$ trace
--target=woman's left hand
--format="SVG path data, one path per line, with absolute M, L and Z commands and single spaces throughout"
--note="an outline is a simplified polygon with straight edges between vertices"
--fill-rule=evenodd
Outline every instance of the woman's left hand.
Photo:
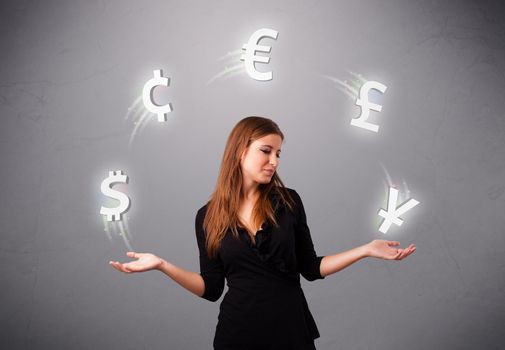
M 413 253 L 417 249 L 413 243 L 406 248 L 394 248 L 400 245 L 400 242 L 377 239 L 370 242 L 366 245 L 368 253 L 368 256 L 373 257 L 379 258 L 387 260 L 401 260 Z

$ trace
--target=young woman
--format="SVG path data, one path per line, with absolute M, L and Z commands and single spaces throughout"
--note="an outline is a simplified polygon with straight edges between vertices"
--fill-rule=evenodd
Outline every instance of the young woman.
M 277 173 L 281 148 L 284 136 L 276 123 L 269 119 L 260 117 L 247 117 L 238 122 L 228 137 L 215 191 L 208 202 L 197 212 L 195 222 L 196 237 L 199 250 L 200 273 L 188 271 L 150 253 L 127 252 L 128 257 L 138 259 L 127 263 L 109 262 L 113 267 L 125 273 L 141 272 L 156 269 L 163 272 L 183 287 L 200 297 L 216 302 L 222 295 L 226 278 L 228 290 L 221 303 L 213 344 L 215 350 L 315 350 L 314 339 L 320 336 L 300 285 L 300 273 L 308 282 L 320 279 L 339 271 L 365 257 L 374 257 L 389 260 L 401 260 L 415 251 L 414 244 L 402 250 L 397 241 L 374 240 L 366 244 L 335 255 L 316 256 L 301 198 L 295 190 L 285 187 Z

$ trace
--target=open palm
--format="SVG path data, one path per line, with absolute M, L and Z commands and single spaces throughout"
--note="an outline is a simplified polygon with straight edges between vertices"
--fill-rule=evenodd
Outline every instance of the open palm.
M 400 245 L 400 242 L 383 240 L 377 239 L 379 240 L 374 240 L 368 243 L 369 256 L 389 260 L 401 260 L 406 257 L 413 253 L 417 249 L 413 243 L 406 248 L 394 248 Z
M 117 261 L 110 261 L 109 264 L 116 269 L 124 273 L 143 272 L 151 270 L 156 269 L 161 265 L 162 261 L 160 258 L 153 254 L 149 253 L 144 253 L 126 252 L 127 256 L 137 259 L 137 260 L 125 263 L 121 263 Z

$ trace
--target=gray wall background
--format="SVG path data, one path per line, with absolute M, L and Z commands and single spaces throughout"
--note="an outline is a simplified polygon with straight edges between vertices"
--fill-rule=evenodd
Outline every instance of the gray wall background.
M 193 217 L 213 191 L 227 135 L 242 117 L 258 114 L 275 120 L 286 135 L 278 173 L 286 184 L 301 194 L 318 255 L 331 255 L 379 238 L 398 240 L 405 246 L 415 242 L 418 251 L 403 261 L 366 259 L 320 282 L 301 282 L 322 337 L 316 340 L 317 349 L 499 349 L 505 318 L 504 293 L 505 214 L 505 6 L 499 1 L 355 1 L 2 1 L 0 16 L 0 153 L 0 347 L 16 349 L 210 349 L 220 305 L 196 297 L 159 272 L 125 275 L 109 267 L 108 260 L 128 261 L 126 240 L 113 230 L 107 236 L 99 210 L 104 200 L 99 186 L 110 170 L 122 169 L 131 180 L 125 188 L 133 203 L 127 214 L 129 241 L 135 251 L 155 253 L 185 269 L 199 271 Z M 381 126 L 377 134 L 351 126 L 350 119 L 358 116 L 361 110 L 324 75 L 346 80 L 352 71 L 389 86 L 379 99 L 383 112 L 372 112 L 369 121 Z M 264 27 L 279 31 L 278 40 L 265 39 L 262 43 L 272 46 L 269 65 L 258 65 L 258 71 L 273 70 L 273 81 L 257 82 L 241 72 L 208 81 L 226 68 L 240 63 L 237 56 L 218 59 L 241 48 L 255 30 Z M 404 215 L 404 225 L 392 227 L 386 235 L 379 232 L 377 210 L 384 204 L 386 175 L 382 163 L 396 184 L 407 182 L 411 195 L 422 203 Z M 144 111 L 142 106 L 131 109 L 153 71 L 160 67 L 171 80 L 170 87 L 156 89 L 160 101 L 174 106 L 165 123 L 158 123 L 153 113 L 128 146 L 137 119 Z

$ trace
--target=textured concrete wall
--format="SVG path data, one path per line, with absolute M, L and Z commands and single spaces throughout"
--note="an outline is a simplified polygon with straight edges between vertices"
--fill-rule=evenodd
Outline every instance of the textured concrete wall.
M 273 118 L 286 135 L 278 173 L 286 185 L 297 190 L 303 199 L 316 250 L 319 255 L 331 255 L 378 238 L 398 240 L 405 246 L 415 242 L 418 251 L 404 261 L 364 260 L 322 281 L 302 284 L 321 335 L 316 341 L 317 349 L 499 349 L 505 316 L 504 295 L 505 209 L 505 6 L 499 1 L 354 1 L 3 1 L 0 7 L 0 347 L 4 349 L 210 349 L 220 305 L 196 297 L 157 271 L 127 276 L 110 268 L 108 260 L 126 261 L 125 251 L 152 252 L 188 270 L 198 271 L 198 256 L 193 219 L 214 188 L 227 135 L 238 120 L 251 114 Z M 122 188 L 132 200 L 124 236 L 103 221 L 99 211 L 104 199 L 99 186 L 110 170 L 122 169 L 129 177 L 129 184 Z M 247 76 L 239 59 L 242 46 L 259 27 L 278 30 L 278 40 L 264 39 L 262 43 L 272 46 L 270 64 L 257 66 L 260 71 L 273 71 L 272 81 L 258 82 Z M 349 125 L 361 112 L 345 85 L 357 85 L 356 75 L 387 85 L 387 91 L 374 97 L 383 107 L 381 112 L 371 112 L 369 121 L 380 126 L 378 134 Z M 421 203 L 403 216 L 403 226 L 393 225 L 386 235 L 379 232 L 377 210 L 384 206 L 390 183 Z M 153 69 L 162 69 L 171 86 L 154 90 L 158 104 L 171 103 L 173 110 L 164 123 L 157 122 L 155 114 L 147 113 L 140 99 L 144 83 L 152 77 Z

